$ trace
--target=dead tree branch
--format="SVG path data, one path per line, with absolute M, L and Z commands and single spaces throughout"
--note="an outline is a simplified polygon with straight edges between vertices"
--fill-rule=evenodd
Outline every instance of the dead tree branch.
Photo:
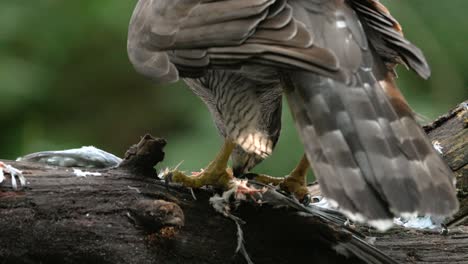
M 5 187 L 0 187 L 0 263 L 247 263 L 243 255 L 235 253 L 239 240 L 238 227 L 232 220 L 215 211 L 209 204 L 209 199 L 218 191 L 210 189 L 195 190 L 196 201 L 187 189 L 166 184 L 156 177 L 153 166 L 163 159 L 165 141 L 145 136 L 140 143 L 130 148 L 121 167 L 110 169 L 90 170 L 100 175 L 78 177 L 73 168 L 54 167 L 38 163 L 3 161 L 23 171 L 28 181 L 27 187 L 20 191 L 15 192 Z M 361 239 L 375 238 L 375 246 L 399 261 L 410 263 L 461 263 L 468 259 L 468 228 L 462 225 L 467 223 L 468 207 L 467 193 L 468 187 L 468 111 L 462 105 L 424 128 L 432 141 L 438 141 L 443 148 L 443 155 L 457 176 L 461 210 L 449 223 L 449 232 L 444 235 L 435 232 L 408 230 L 397 228 L 383 234 L 362 227 L 350 228 L 340 225 L 341 219 L 329 221 L 312 213 L 305 217 L 293 206 L 279 208 L 272 203 L 260 205 L 253 203 L 242 203 L 231 212 L 246 223 L 241 224 L 245 248 L 254 263 L 293 263 L 297 261 L 312 261 L 316 263 L 363 263 L 355 256 L 344 257 L 335 251 L 337 245 L 360 245 Z

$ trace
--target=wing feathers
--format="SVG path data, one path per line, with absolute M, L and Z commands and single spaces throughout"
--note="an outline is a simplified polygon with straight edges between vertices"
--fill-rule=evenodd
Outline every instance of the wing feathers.
M 130 58 L 133 63 L 146 64 L 135 67 L 141 70 L 151 64 L 153 68 L 160 65 L 153 60 L 165 57 L 156 53 L 169 50 L 194 49 L 208 51 L 199 63 L 194 61 L 198 58 L 187 58 L 177 59 L 177 53 L 169 56 L 179 67 L 197 72 L 204 72 L 197 68 L 213 65 L 230 67 L 234 64 L 243 64 L 253 57 L 256 62 L 284 68 L 299 68 L 309 71 L 319 68 L 323 74 L 333 78 L 349 78 L 348 67 L 353 67 L 352 62 L 358 57 L 358 50 L 346 53 L 335 43 L 341 40 L 334 37 L 328 39 L 323 37 L 330 36 L 329 29 L 325 35 L 324 20 L 344 18 L 343 22 L 361 49 L 365 50 L 367 46 L 366 36 L 360 33 L 361 29 L 347 8 L 342 9 L 342 14 L 333 12 L 338 4 L 331 1 L 321 0 L 308 1 L 304 0 L 228 0 L 212 1 L 190 0 L 139 0 L 131 20 L 129 31 L 129 50 Z M 420 50 L 405 39 L 397 22 L 377 0 L 347 0 L 346 2 L 354 9 L 364 27 L 369 41 L 391 70 L 396 63 L 406 64 L 426 79 L 430 74 L 430 70 Z M 333 60 L 318 60 L 308 56 L 295 56 L 293 49 L 302 49 L 301 53 L 308 53 L 307 49 L 317 49 Z M 231 58 L 229 54 L 249 54 L 251 50 L 248 44 L 263 44 L 262 53 Z M 214 57 L 218 59 L 212 63 L 211 47 L 223 48 L 225 55 L 221 57 L 218 51 Z M 166 69 L 159 70 L 143 70 L 143 72 L 170 72 L 172 77 L 179 76 Z M 287 60 L 279 60 L 283 56 L 288 56 Z M 242 53 L 237 50 L 246 48 Z M 274 55 L 280 49 L 279 56 Z M 144 53 L 146 60 L 141 59 Z M 131 56 L 139 56 L 134 60 Z M 315 55 L 320 52 L 311 52 Z M 140 49 L 145 51 L 133 51 Z
M 282 28 L 292 21 L 293 17 L 292 16 L 292 8 L 286 5 L 282 7 L 282 8 L 278 13 L 274 14 L 270 11 L 268 16 L 266 20 L 261 23 L 258 28 L 261 29 L 275 29 L 277 30 Z M 287 3 L 283 1 L 285 4 Z
M 147 61 L 153 61 L 151 54 L 155 53 L 155 58 L 161 58 L 157 53 L 172 50 L 205 50 L 204 57 L 187 55 L 179 57 L 179 53 L 173 53 L 168 57 L 178 68 L 183 69 L 182 73 L 194 77 L 193 72 L 203 73 L 199 68 L 240 65 L 246 61 L 270 65 L 283 68 L 300 68 L 311 71 L 316 71 L 328 76 L 332 76 L 339 79 L 345 76 L 339 66 L 338 60 L 330 49 L 314 46 L 312 32 L 302 23 L 294 18 L 293 10 L 286 0 L 238 0 L 200 1 L 178 0 L 183 5 L 179 7 L 170 0 L 140 0 L 134 12 L 129 30 L 129 52 L 132 63 L 145 64 L 145 60 L 131 58 L 137 53 L 147 55 Z M 141 69 L 141 65 L 135 67 Z M 150 72 L 145 69 L 144 73 Z
M 348 0 L 342 1 L 314 0 L 138 0 L 129 28 L 128 51 L 130 59 L 138 71 L 155 79 L 173 81 L 181 77 L 197 78 L 204 75 L 208 69 L 240 68 L 244 65 L 261 64 L 282 69 L 288 90 L 288 99 L 308 156 L 318 177 L 324 194 L 338 202 L 345 211 L 361 213 L 352 215 L 358 220 L 383 220 L 400 213 L 429 213 L 437 215 L 450 215 L 457 207 L 450 170 L 436 153 L 415 121 L 412 112 L 395 86 L 385 78 L 397 63 L 405 64 L 424 77 L 430 76 L 430 70 L 421 51 L 403 37 L 399 24 L 377 0 Z
M 268 12 L 267 8 L 273 4 L 274 0 L 256 0 L 252 1 L 248 0 L 230 0 L 228 1 L 219 1 L 201 4 L 194 8 L 185 21 L 181 25 L 181 27 L 189 29 L 207 25 L 222 24 L 228 22 L 240 20 L 260 14 L 266 11 Z M 229 12 L 225 11 L 229 10 Z
M 430 69 L 420 49 L 415 46 L 404 38 L 401 27 L 397 21 L 392 17 L 387 9 L 377 0 L 348 0 L 348 3 L 354 8 L 365 28 L 370 43 L 373 45 L 377 52 L 388 65 L 389 70 L 393 70 L 395 65 L 401 63 L 405 64 L 418 73 L 422 77 L 427 79 L 430 75 Z

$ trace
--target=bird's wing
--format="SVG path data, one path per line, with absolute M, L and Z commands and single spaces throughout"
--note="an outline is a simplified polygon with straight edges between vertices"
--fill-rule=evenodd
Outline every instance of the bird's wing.
M 417 72 L 422 77 L 426 79 L 431 75 L 430 69 L 422 52 L 414 45 L 404 38 L 401 26 L 385 7 L 377 0 L 348 0 L 350 4 L 356 12 L 365 30 L 369 41 L 386 64 L 389 70 L 393 70 L 393 67 L 397 64 L 403 64 Z
M 293 16 L 293 11 L 289 2 L 296 2 L 304 0 L 224 0 L 217 1 L 208 0 L 140 0 L 135 8 L 129 29 L 128 52 L 131 60 L 138 71 L 154 79 L 166 81 L 176 81 L 180 75 L 187 77 L 199 77 L 207 68 L 236 67 L 246 61 L 288 68 L 299 68 L 315 72 L 338 79 L 343 79 L 339 61 L 330 49 L 317 46 L 315 41 L 321 38 Z M 316 4 L 316 8 L 324 9 L 327 1 L 321 0 L 309 0 L 310 4 Z
M 390 92 L 396 92 L 391 83 L 384 88 L 378 81 L 384 80 L 388 72 L 382 62 L 402 61 L 424 76 L 430 72 L 420 51 L 405 40 L 388 14 L 375 0 L 169 0 L 139 0 L 130 24 L 128 48 L 130 59 L 138 71 L 155 79 L 173 81 L 181 77 L 201 77 L 206 69 L 237 67 L 247 62 L 265 64 L 293 70 L 282 76 L 286 92 L 310 161 L 314 164 L 324 194 L 336 201 L 346 210 L 360 213 L 372 220 L 386 219 L 400 212 L 417 212 L 447 215 L 457 208 L 450 171 L 431 146 L 409 112 L 399 106 L 399 95 L 389 96 Z M 435 202 L 434 197 L 441 198 L 440 202 Z
M 323 15 L 329 12 L 333 1 L 321 0 L 145 0 L 139 0 L 132 17 L 129 29 L 128 44 L 128 51 L 131 61 L 139 72 L 159 81 L 176 81 L 180 75 L 187 77 L 200 77 L 206 69 L 215 68 L 237 67 L 246 61 L 286 68 L 298 68 L 314 72 L 340 80 L 345 80 L 347 66 L 342 57 L 337 59 L 336 50 L 321 44 L 324 26 L 313 27 L 304 25 L 297 17 L 314 20 L 313 23 L 323 23 Z M 428 76 L 430 71 L 420 50 L 403 38 L 397 23 L 377 0 L 347 0 L 346 2 L 354 8 L 365 28 L 369 39 L 384 61 L 391 63 L 403 62 L 413 68 L 424 77 Z M 366 37 L 360 36 L 357 28 L 353 34 L 357 43 L 363 49 L 367 49 Z M 354 21 L 344 21 L 350 24 Z

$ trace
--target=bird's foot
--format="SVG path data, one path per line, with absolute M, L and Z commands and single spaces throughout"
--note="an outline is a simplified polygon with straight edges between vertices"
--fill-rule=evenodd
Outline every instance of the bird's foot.
M 20 183 L 20 187 L 22 187 L 26 185 L 26 180 L 21 171 L 17 169 L 10 165 L 8 165 L 0 161 L 0 184 L 4 183 L 6 173 L 7 174 L 9 174 L 11 178 L 11 186 L 15 191 L 18 187 L 16 178 L 18 178 L 18 179 Z
M 218 169 L 209 167 L 198 173 L 194 173 L 190 176 L 178 170 L 170 171 L 163 177 L 169 182 L 179 183 L 186 187 L 193 188 L 199 188 L 205 186 L 211 186 L 223 189 L 228 189 L 232 187 L 233 174 L 231 168 Z
M 178 183 L 182 184 L 184 186 L 192 188 L 199 188 L 207 185 L 212 186 L 226 190 L 233 188 L 233 182 L 232 184 L 234 178 L 233 174 L 232 169 L 228 168 L 227 164 L 230 156 L 235 145 L 230 139 L 226 139 L 223 146 L 218 154 L 212 162 L 204 169 L 201 172 L 193 174 L 189 176 L 178 170 L 169 171 L 164 177 L 166 181 Z
M 257 174 L 249 173 L 248 178 L 255 180 L 264 184 L 271 184 L 275 186 L 279 186 L 280 189 L 288 193 L 292 194 L 300 201 L 307 206 L 311 201 L 311 196 L 307 187 L 306 177 L 309 164 L 306 157 L 304 156 L 296 167 L 288 176 L 284 177 L 274 177 L 262 174 Z
M 209 167 L 197 173 L 193 173 L 189 176 L 178 170 L 174 170 L 167 173 L 164 177 L 169 182 L 179 183 L 188 188 L 200 188 L 204 186 L 212 186 L 223 190 L 233 196 L 235 200 L 246 200 L 249 198 L 256 202 L 261 203 L 262 194 L 267 190 L 266 188 L 258 189 L 249 185 L 247 180 L 238 179 L 233 176 L 232 168 L 226 168 L 223 170 L 214 170 Z
M 292 194 L 296 198 L 302 203 L 306 205 L 310 204 L 311 200 L 311 196 L 304 180 L 299 179 L 298 175 L 291 174 L 285 177 L 275 177 L 263 174 L 248 173 L 248 178 L 253 180 L 264 184 L 277 186 L 283 191 Z

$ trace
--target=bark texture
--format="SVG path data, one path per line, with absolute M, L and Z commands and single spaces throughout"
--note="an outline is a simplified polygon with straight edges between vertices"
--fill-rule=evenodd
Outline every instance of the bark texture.
M 153 168 L 154 164 L 162 160 L 165 141 L 145 136 L 140 143 L 129 149 L 123 162 L 119 168 L 86 171 L 101 173 L 94 176 L 78 177 L 73 168 L 55 167 L 37 163 L 3 161 L 21 170 L 28 179 L 27 187 L 15 193 L 6 187 L 0 187 L 0 263 L 247 263 L 242 254 L 234 254 L 238 243 L 238 232 L 236 224 L 230 219 L 215 211 L 208 201 L 216 191 L 211 189 L 194 190 L 196 201 L 188 189 L 166 184 L 157 178 Z M 448 229 L 446 233 L 410 230 L 395 228 L 386 233 L 380 233 L 361 227 L 355 227 L 356 233 L 364 234 L 369 240 L 375 240 L 375 246 L 402 263 L 468 263 L 468 187 L 468 109 L 462 105 L 424 128 L 432 141 L 438 141 L 442 147 L 443 156 L 457 176 L 461 211 L 447 222 Z M 333 243 L 350 240 L 350 233 L 342 232 L 339 226 L 314 217 L 301 217 L 291 208 L 277 208 L 268 204 L 242 203 L 232 213 L 246 222 L 242 225 L 246 250 L 254 263 L 290 263 L 307 261 L 313 263 L 361 263 L 358 259 L 352 257 L 348 259 L 338 254 L 332 249 Z M 319 195 L 319 190 L 316 185 L 311 187 L 312 191 Z

